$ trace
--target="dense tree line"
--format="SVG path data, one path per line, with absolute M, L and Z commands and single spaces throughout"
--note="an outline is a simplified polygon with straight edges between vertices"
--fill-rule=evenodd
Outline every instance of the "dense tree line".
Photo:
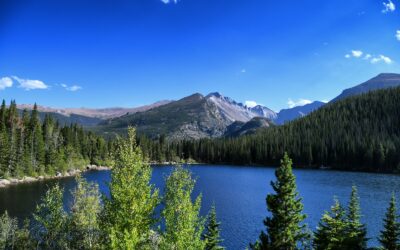
M 400 171 L 400 87 L 391 89 L 380 90 L 348 98 L 325 106 L 303 118 L 288 123 L 282 126 L 276 126 L 261 130 L 255 134 L 235 138 L 205 139 L 189 141 L 183 141 L 167 142 L 162 135 L 158 141 L 152 141 L 141 138 L 140 143 L 145 153 L 151 159 L 159 161 L 173 161 L 193 159 L 198 162 L 209 163 L 248 164 L 278 165 L 280 158 L 286 150 L 298 165 L 307 166 L 327 166 L 339 169 L 389 172 Z
M 10 105 L 7 107 L 4 99 L 0 108 L 0 178 L 46 175 L 53 175 L 57 172 L 64 172 L 68 170 L 82 168 L 89 163 L 99 165 L 110 165 L 109 161 L 112 150 L 112 142 L 108 142 L 102 138 L 90 132 L 86 132 L 79 126 L 75 124 L 68 126 L 62 126 L 49 115 L 46 115 L 41 122 L 36 104 L 31 112 L 24 110 L 22 112 L 18 110 L 15 101 L 11 101 Z

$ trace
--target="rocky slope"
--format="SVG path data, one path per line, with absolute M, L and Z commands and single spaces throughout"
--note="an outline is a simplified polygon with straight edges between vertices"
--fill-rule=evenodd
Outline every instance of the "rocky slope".
M 206 96 L 199 94 L 194 94 L 184 98 L 150 110 L 127 115 L 102 122 L 97 131 L 105 133 L 124 133 L 127 126 L 135 126 L 140 134 L 144 134 L 152 138 L 156 138 L 161 135 L 165 135 L 169 140 L 186 139 L 195 139 L 208 137 L 213 138 L 223 136 L 226 131 L 228 126 L 235 122 L 248 122 L 253 118 L 259 116 L 259 106 L 257 112 L 246 106 L 218 93 L 212 93 Z M 273 111 L 263 106 L 262 111 L 266 118 L 275 117 L 276 115 Z

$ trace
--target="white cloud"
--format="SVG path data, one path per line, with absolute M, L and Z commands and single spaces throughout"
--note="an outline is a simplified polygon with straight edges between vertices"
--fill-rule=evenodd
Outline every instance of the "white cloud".
M 353 57 L 359 58 L 360 57 L 363 55 L 363 52 L 359 50 L 352 50 L 351 52 Z
M 3 77 L 1 78 L 0 79 L 0 90 L 4 90 L 5 88 L 12 87 L 13 83 L 12 79 L 9 77 Z
M 374 57 L 371 59 L 371 63 L 376 64 L 376 63 L 383 62 L 387 64 L 391 64 L 393 62 L 389 57 L 382 55 L 378 55 L 380 56 Z
M 82 87 L 77 85 L 75 85 L 68 87 L 67 90 L 72 91 L 76 91 L 82 89 Z
M 389 2 L 383 2 L 384 8 L 382 11 L 382 13 L 394 12 L 396 8 L 395 4 L 390 0 L 387 1 Z
M 13 76 L 11 77 L 19 83 L 19 87 L 25 89 L 25 90 L 42 89 L 46 89 L 49 87 L 45 83 L 39 80 L 23 79 L 20 78 L 16 76 Z
M 365 60 L 367 60 L 371 58 L 373 56 L 370 54 L 366 54 L 364 57 Z
M 312 103 L 312 101 L 307 99 L 299 99 L 296 101 L 295 101 L 291 99 L 290 100 L 289 98 L 288 103 L 289 108 L 292 108 L 298 106 L 304 106 L 304 105 Z
M 173 3 L 177 4 L 179 0 L 160 0 L 165 4 Z
M 395 38 L 396 36 L 396 39 L 400 41 L 400 30 L 397 30 L 396 33 Z
M 391 64 L 393 61 L 392 59 L 388 57 L 381 54 L 376 56 L 368 53 L 363 56 L 364 53 L 360 50 L 352 50 L 351 53 L 345 55 L 345 58 L 349 59 L 353 57 L 354 58 L 361 58 L 364 60 L 366 60 L 373 64 L 379 63 L 382 62 L 387 64 Z M 398 33 L 400 39 L 400 30 Z
M 257 106 L 258 105 L 257 102 L 249 100 L 244 102 L 246 103 L 245 104 L 246 106 L 251 108 Z
M 73 91 L 71 92 L 77 91 L 81 89 L 82 89 L 82 87 L 77 85 L 75 85 L 69 86 L 65 84 L 61 84 L 62 87 L 68 91 Z

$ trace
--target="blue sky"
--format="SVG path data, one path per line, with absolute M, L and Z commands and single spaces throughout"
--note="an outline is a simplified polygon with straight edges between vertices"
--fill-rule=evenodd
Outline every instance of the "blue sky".
M 216 91 L 242 102 L 251 101 L 262 104 L 276 110 L 312 100 L 330 100 L 344 89 L 362 82 L 382 72 L 400 72 L 400 1 L 374 0 L 297 1 L 241 0 L 181 0 L 177 2 L 165 0 L 105 0 L 101 1 L 75 0 L 0 0 L 0 98 L 16 99 L 18 103 L 38 103 L 42 105 L 60 107 L 84 107 L 136 106 L 166 99 L 178 99 L 196 92 L 204 94 Z

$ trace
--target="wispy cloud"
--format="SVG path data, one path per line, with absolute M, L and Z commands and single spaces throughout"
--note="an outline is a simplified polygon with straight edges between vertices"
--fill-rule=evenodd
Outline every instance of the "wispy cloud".
M 246 103 L 245 104 L 246 106 L 251 108 L 257 106 L 258 105 L 257 102 L 249 100 L 248 100 L 244 102 Z
M 396 39 L 400 41 L 400 30 L 397 30 L 396 33 L 395 38 L 396 36 Z
M 358 58 L 362 56 L 363 55 L 363 51 L 359 50 L 351 50 L 350 53 L 345 55 L 345 58 L 349 58 L 353 57 Z
M 374 57 L 371 59 L 371 63 L 375 64 L 381 62 L 383 62 L 387 64 L 391 64 L 393 62 L 392 59 L 389 58 L 389 57 L 382 55 L 378 55 L 380 56 Z
M 368 60 L 373 56 L 370 54 L 366 54 L 363 59 Z
M 12 87 L 13 83 L 13 82 L 12 78 L 8 77 L 4 77 L 0 78 L 0 90 L 4 90 L 6 88 Z
M 287 103 L 290 109 L 291 108 L 298 106 L 304 106 L 304 105 L 312 103 L 312 101 L 307 99 L 303 99 L 293 100 L 289 98 L 288 103 Z
M 44 82 L 39 80 L 23 79 L 16 76 L 12 76 L 13 79 L 19 83 L 19 87 L 24 89 L 26 90 L 43 89 L 47 89 L 49 86 L 44 83 Z
M 393 60 L 387 56 L 381 54 L 379 55 L 373 55 L 368 53 L 363 56 L 364 54 L 365 53 L 360 50 L 352 50 L 350 53 L 346 54 L 345 53 L 345 58 L 349 59 L 352 58 L 361 58 L 364 60 L 368 61 L 373 64 L 379 63 L 382 62 L 386 64 L 390 64 L 393 63 Z M 399 35 L 400 37 L 400 33 L 399 31 Z
M 382 13 L 394 12 L 396 8 L 395 4 L 390 0 L 387 1 L 389 2 L 383 2 L 384 8 L 382 11 Z
M 173 3 L 177 4 L 179 0 L 161 0 L 161 2 L 165 3 L 163 4 L 168 4 Z
M 82 87 L 77 85 L 75 85 L 69 86 L 65 84 L 61 84 L 62 87 L 68 91 L 70 91 L 74 92 L 79 90 L 83 88 Z
M 352 50 L 351 52 L 353 57 L 359 58 L 360 57 L 364 54 L 363 53 L 361 50 Z

